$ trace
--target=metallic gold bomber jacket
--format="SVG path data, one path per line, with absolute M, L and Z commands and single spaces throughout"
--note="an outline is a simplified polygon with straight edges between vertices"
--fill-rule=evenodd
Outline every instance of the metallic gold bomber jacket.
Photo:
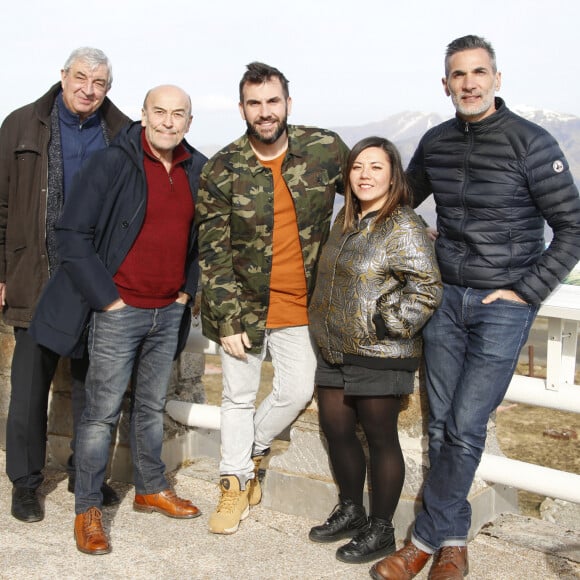
M 376 211 L 361 219 L 356 230 L 343 234 L 344 208 L 339 212 L 321 256 L 314 293 L 309 307 L 310 329 L 326 361 L 342 365 L 344 353 L 366 357 L 393 358 L 420 358 L 422 351 L 422 340 L 420 331 L 442 299 L 442 285 L 433 247 L 418 216 L 410 207 L 399 207 L 382 223 L 375 224 Z M 378 339 L 373 317 L 379 313 L 385 323 L 386 335 L 383 340 Z
M 259 352 L 262 347 L 268 310 L 270 278 L 272 262 L 272 239 L 274 220 L 273 180 L 271 171 L 260 164 L 250 145 L 248 137 L 244 135 L 213 156 L 203 169 L 196 207 L 196 221 L 199 227 L 199 250 L 202 287 L 201 320 L 204 335 L 216 342 L 222 337 L 246 331 L 252 344 L 251 352 Z M 319 128 L 288 125 L 289 146 L 282 167 L 282 174 L 293 198 L 309 297 L 313 290 L 320 251 L 329 234 L 335 194 L 343 192 L 342 174 L 349 150 L 336 133 Z

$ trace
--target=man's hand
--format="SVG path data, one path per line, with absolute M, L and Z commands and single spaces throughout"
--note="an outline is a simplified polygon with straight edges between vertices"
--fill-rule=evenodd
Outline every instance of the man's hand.
M 500 289 L 494 291 L 485 297 L 482 301 L 483 304 L 489 304 L 499 299 L 517 302 L 523 304 L 527 304 L 527 302 L 521 298 L 521 297 L 511 290 L 506 290 Z
M 221 345 L 225 353 L 240 359 L 243 360 L 247 360 L 245 348 L 251 348 L 251 343 L 246 332 L 220 338 Z
M 178 299 L 177 297 L 176 302 L 182 304 L 186 304 L 188 303 L 190 299 L 190 295 L 184 292 L 179 291 L 178 295 Z
M 4 283 L 0 283 L 0 304 L 3 308 L 5 306 L 5 302 L 6 284 Z
M 425 229 L 430 240 L 434 242 L 439 236 L 439 232 L 435 228 L 431 227 L 426 227 Z
M 196 295 L 193 306 L 192 307 L 192 315 L 195 316 L 199 316 L 199 315 L 201 311 L 201 293 L 198 292 Z
M 107 312 L 108 311 L 112 311 L 121 309 L 127 305 L 124 302 L 121 298 L 119 298 L 113 302 L 104 308 L 103 307 L 103 311 Z

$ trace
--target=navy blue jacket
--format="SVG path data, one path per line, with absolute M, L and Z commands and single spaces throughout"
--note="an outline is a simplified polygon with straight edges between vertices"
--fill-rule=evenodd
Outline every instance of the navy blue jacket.
M 41 296 L 30 326 L 29 331 L 36 342 L 63 356 L 81 357 L 84 347 L 84 335 L 92 311 L 101 310 L 120 297 L 113 278 L 140 232 L 145 216 L 147 200 L 147 186 L 144 168 L 140 123 L 134 123 L 123 131 L 110 147 L 92 155 L 76 176 L 71 191 L 56 229 L 60 267 L 51 278 Z M 199 276 L 196 231 L 192 223 L 183 291 L 192 296 L 196 294 Z M 205 156 L 184 142 L 192 157 L 184 163 L 195 204 L 201 170 L 206 160 Z M 185 344 L 190 322 L 190 309 L 186 308 L 180 334 L 178 354 Z
M 496 98 L 496 112 L 479 122 L 467 123 L 456 117 L 429 130 L 421 140 L 407 171 L 413 190 L 415 207 L 432 193 L 436 201 L 438 238 L 435 246 L 443 283 L 481 289 L 511 289 L 527 302 L 533 304 L 540 304 L 580 260 L 580 198 L 566 159 L 554 138 L 546 130 L 512 113 L 501 99 Z M 544 226 L 545 220 L 553 231 L 553 239 L 548 249 L 544 249 Z

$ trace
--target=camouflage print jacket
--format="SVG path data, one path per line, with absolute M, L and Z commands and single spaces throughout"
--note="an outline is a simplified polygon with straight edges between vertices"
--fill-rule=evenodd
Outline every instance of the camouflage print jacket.
M 338 215 L 321 256 L 316 286 L 309 308 L 310 329 L 324 359 L 333 364 L 343 364 L 345 357 L 354 358 L 415 359 L 415 367 L 422 352 L 421 330 L 442 299 L 442 285 L 433 247 L 418 216 L 410 207 L 399 207 L 384 221 L 374 224 L 375 213 L 370 213 L 362 219 L 355 230 L 343 234 L 344 208 Z
M 252 352 L 259 352 L 263 343 L 269 300 L 269 285 L 272 261 L 273 207 L 273 181 L 271 171 L 260 164 L 245 135 L 217 153 L 204 167 L 196 207 L 196 220 L 199 227 L 199 247 L 202 278 L 202 324 L 204 334 L 213 341 L 245 331 L 252 343 Z M 326 130 L 300 126 L 288 126 L 289 146 L 282 168 L 283 176 L 293 197 L 309 296 L 312 292 L 316 275 L 316 267 L 321 249 L 328 236 L 336 191 L 343 193 L 342 173 L 349 150 L 337 134 Z

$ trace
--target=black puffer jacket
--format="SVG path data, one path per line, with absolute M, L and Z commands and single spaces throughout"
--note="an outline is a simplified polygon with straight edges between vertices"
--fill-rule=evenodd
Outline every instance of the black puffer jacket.
M 580 199 L 566 160 L 555 139 L 542 128 L 512 113 L 500 98 L 496 98 L 496 112 L 478 123 L 466 123 L 457 117 L 430 130 L 423 137 L 409 165 L 408 174 L 413 187 L 415 207 L 433 192 L 436 201 L 438 238 L 435 245 L 442 278 L 445 283 L 481 289 L 511 289 L 529 303 L 538 304 L 545 298 L 580 260 Z M 554 237 L 548 249 L 544 251 L 544 218 L 553 231 Z

